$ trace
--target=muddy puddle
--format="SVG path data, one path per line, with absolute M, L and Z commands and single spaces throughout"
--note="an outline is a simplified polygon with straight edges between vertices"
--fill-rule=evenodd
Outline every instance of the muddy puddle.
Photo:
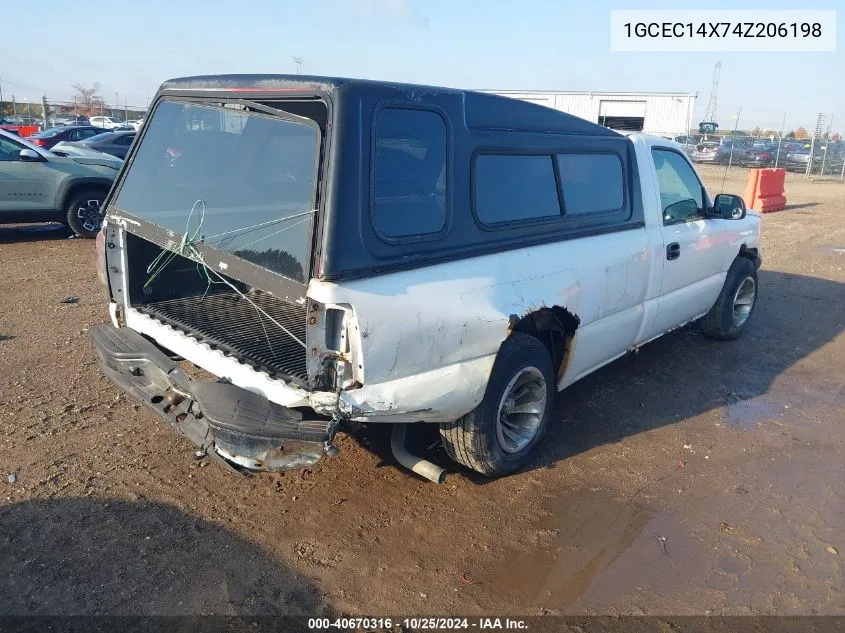
M 748 397 L 729 393 L 721 413 L 723 423 L 730 427 L 749 430 L 765 424 L 776 424 L 782 426 L 800 425 L 807 422 L 817 421 L 817 412 L 822 408 L 826 410 L 836 409 L 845 416 L 845 388 L 839 383 L 832 381 L 816 381 L 812 383 L 804 383 L 790 380 L 779 386 L 777 396 L 770 393 L 754 397 Z
M 722 418 L 724 423 L 728 426 L 750 430 L 755 428 L 760 424 L 776 420 L 782 416 L 789 406 L 763 397 L 729 401 L 725 406 Z
M 533 549 L 512 552 L 503 557 L 491 574 L 490 584 L 496 593 L 518 594 L 521 601 L 536 607 L 564 612 L 582 612 L 594 605 L 618 603 L 620 596 L 635 594 L 644 587 L 657 593 L 677 590 L 678 585 L 704 580 L 689 572 L 690 566 L 702 568 L 706 559 L 702 548 L 669 513 L 657 511 L 636 502 L 610 498 L 605 491 L 585 490 L 546 500 L 547 513 L 539 519 L 539 540 Z

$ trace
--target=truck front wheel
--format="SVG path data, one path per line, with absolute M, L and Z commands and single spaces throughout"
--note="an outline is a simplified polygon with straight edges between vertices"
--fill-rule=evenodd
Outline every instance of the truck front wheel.
M 547 427 L 553 411 L 556 388 L 551 357 L 545 346 L 537 338 L 515 331 L 503 344 L 495 361 L 483 400 L 476 409 L 454 422 L 440 425 L 441 438 L 448 455 L 457 462 L 489 477 L 501 476 L 517 470 L 527 463 L 535 451 Z
M 727 274 L 724 286 L 715 303 L 710 310 L 701 320 L 701 330 L 706 335 L 719 340 L 734 340 L 739 337 L 750 319 L 756 305 L 758 289 L 758 278 L 756 265 L 748 259 L 743 257 L 737 257 L 732 264 Z

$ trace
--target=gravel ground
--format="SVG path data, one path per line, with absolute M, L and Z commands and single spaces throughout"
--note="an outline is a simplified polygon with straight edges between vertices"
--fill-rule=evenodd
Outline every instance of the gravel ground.
M 0 227 L 0 612 L 7 614 L 228 614 L 350 612 L 365 614 L 542 614 L 832 614 L 845 612 L 845 459 L 845 184 L 807 182 L 790 174 L 787 185 L 788 210 L 765 216 L 760 302 L 744 338 L 734 343 L 714 342 L 685 327 L 581 381 L 560 395 L 557 420 L 533 469 L 491 482 L 456 468 L 442 487 L 400 471 L 390 455 L 386 428 L 371 428 L 339 439 L 340 457 L 303 471 L 241 478 L 192 458 L 192 447 L 99 374 L 87 329 L 107 319 L 105 298 L 94 274 L 92 244 L 56 230 Z M 732 169 L 725 178 L 725 191 L 744 192 L 744 171 Z M 720 190 L 724 169 L 701 169 L 713 192 Z M 425 447 L 437 439 L 431 428 L 419 430 L 413 442 Z M 449 464 L 441 449 L 432 448 L 431 459 Z

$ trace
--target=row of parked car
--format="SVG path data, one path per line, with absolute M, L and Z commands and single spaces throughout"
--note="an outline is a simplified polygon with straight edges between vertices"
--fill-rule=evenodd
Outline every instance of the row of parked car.
M 56 152 L 61 152 L 70 147 L 81 147 L 105 153 L 122 159 L 126 157 L 128 151 L 136 135 L 136 131 L 132 129 L 117 128 L 111 130 L 91 125 L 75 125 L 52 128 L 32 135 L 28 140 L 39 147 Z
M 845 160 L 845 141 L 825 141 L 817 142 L 814 147 L 808 140 L 781 141 L 779 148 L 777 141 L 763 140 L 754 138 L 746 139 L 738 139 L 711 137 L 707 140 L 702 140 L 692 136 L 680 136 L 673 139 L 681 144 L 692 160 L 699 163 L 728 164 L 756 168 L 778 166 L 794 172 L 804 172 L 811 159 L 810 155 L 812 150 L 812 172 L 819 171 L 824 161 L 825 173 L 836 172 L 841 169 Z
M 67 115 L 48 118 L 46 128 L 44 128 L 42 119 L 29 116 L 0 117 L 0 128 L 22 136 L 30 136 L 33 127 L 42 132 L 50 131 L 55 128 L 62 128 L 72 126 L 88 126 L 95 127 L 105 130 L 115 130 L 138 131 L 143 124 L 143 119 L 121 121 L 118 117 L 106 116 Z M 26 133 L 21 131 L 27 129 Z

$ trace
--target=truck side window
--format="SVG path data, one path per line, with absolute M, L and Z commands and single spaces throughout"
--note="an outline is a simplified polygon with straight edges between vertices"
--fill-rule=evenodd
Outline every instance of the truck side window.
M 669 224 L 696 221 L 704 218 L 704 194 L 703 187 L 692 168 L 682 156 L 675 151 L 664 149 L 654 148 L 652 151 L 659 187 L 664 224 Z
M 616 154 L 557 154 L 557 161 L 564 201 L 564 213 L 568 216 L 611 211 L 621 209 L 624 204 L 624 196 L 622 163 Z
M 561 212 L 552 155 L 504 155 L 482 154 L 476 157 L 474 179 L 475 212 L 482 224 L 494 224 L 560 216 Z
M 439 233 L 446 227 L 446 180 L 447 128 L 442 116 L 433 111 L 397 108 L 386 108 L 378 111 L 375 122 L 375 142 L 373 161 L 373 222 L 378 233 L 387 238 L 399 238 Z

